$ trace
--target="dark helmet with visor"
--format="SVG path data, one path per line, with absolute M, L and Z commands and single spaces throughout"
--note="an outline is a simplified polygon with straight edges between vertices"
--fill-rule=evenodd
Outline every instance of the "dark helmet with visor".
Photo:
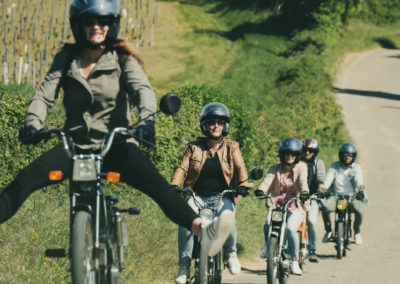
M 82 44 L 86 44 L 87 42 L 83 23 L 85 18 L 89 18 L 95 16 L 99 16 L 107 17 L 107 24 L 109 27 L 106 38 L 112 40 L 117 39 L 120 28 L 121 9 L 119 0 L 72 0 L 70 7 L 70 24 L 72 31 L 74 37 L 77 43 Z
M 306 160 L 305 157 L 305 150 L 308 149 L 314 153 L 314 154 L 312 157 L 312 161 L 314 161 L 317 156 L 319 152 L 319 146 L 317 140 L 316 140 L 312 138 L 304 138 L 302 141 L 302 145 L 303 153 L 302 160 Z
M 218 102 L 214 102 L 207 104 L 202 110 L 200 116 L 200 127 L 202 132 L 204 136 L 209 136 L 209 130 L 210 132 L 209 124 L 209 120 L 214 119 L 220 119 L 224 121 L 224 126 L 222 132 L 222 136 L 224 136 L 228 135 L 230 127 L 230 122 L 231 122 L 229 109 L 223 104 Z
M 302 152 L 302 144 L 299 139 L 298 139 L 294 137 L 290 137 L 283 139 L 280 144 L 279 153 L 280 160 L 282 164 L 287 164 L 285 159 L 285 155 L 289 153 L 290 153 L 294 154 L 295 158 L 294 164 L 297 164 L 300 160 Z
M 357 150 L 354 144 L 350 143 L 346 143 L 342 144 L 339 150 L 339 156 L 340 162 L 347 166 L 352 164 L 355 160 L 357 155 Z M 347 163 L 346 164 L 344 156 L 347 155 L 348 155 L 352 157 L 352 161 L 349 163 Z

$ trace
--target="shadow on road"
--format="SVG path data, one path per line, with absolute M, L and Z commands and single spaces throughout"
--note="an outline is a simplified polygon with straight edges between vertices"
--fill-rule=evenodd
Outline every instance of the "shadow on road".
M 318 258 L 321 259 L 336 258 L 337 258 L 336 254 L 317 254 Z
M 266 270 L 257 270 L 251 269 L 244 267 L 242 267 L 242 271 L 244 271 L 248 273 L 259 275 L 266 275 Z
M 338 93 L 339 93 L 355 95 L 362 96 L 370 97 L 374 97 L 386 99 L 395 100 L 400 100 L 400 94 L 394 94 L 378 91 L 370 91 L 362 90 L 348 89 L 336 88 L 335 86 L 334 91 Z

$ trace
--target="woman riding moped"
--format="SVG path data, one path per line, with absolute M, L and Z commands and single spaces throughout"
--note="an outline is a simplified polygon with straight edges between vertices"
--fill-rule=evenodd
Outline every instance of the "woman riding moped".
M 130 127 L 130 103 L 135 102 L 139 110 L 139 118 L 144 121 L 138 130 L 146 141 L 155 142 L 154 115 L 156 108 L 156 96 L 142 68 L 143 62 L 127 41 L 117 38 L 120 26 L 120 0 L 72 0 L 70 7 L 70 23 L 76 43 L 66 45 L 56 54 L 50 69 L 30 103 L 25 120 L 25 126 L 20 130 L 19 139 L 23 144 L 35 144 L 40 141 L 43 130 L 43 124 L 49 108 L 53 105 L 58 96 L 60 88 L 64 89 L 63 102 L 66 112 L 64 131 L 74 140 L 77 151 L 88 152 L 97 151 L 106 135 L 116 127 Z M 205 228 L 201 228 L 201 219 L 170 186 L 147 157 L 142 153 L 134 139 L 121 139 L 114 143 L 104 160 L 103 169 L 107 171 L 115 171 L 120 172 L 122 181 L 142 191 L 154 199 L 172 221 L 190 230 L 200 237 L 205 236 L 202 240 L 209 253 L 218 252 L 225 240 L 219 241 L 220 229 L 224 223 L 233 223 L 233 214 L 222 217 Z M 72 162 L 68 157 L 62 145 L 58 144 L 51 150 L 43 154 L 19 172 L 15 180 L 6 187 L 0 195 L 0 224 L 12 217 L 30 194 L 39 189 L 55 183 L 48 180 L 48 172 L 56 168 L 64 172 L 63 180 L 71 178 Z
M 273 202 L 277 202 L 277 206 L 284 206 L 285 202 L 294 197 L 300 197 L 301 195 L 307 198 L 309 190 L 307 182 L 307 168 L 305 163 L 299 161 L 302 153 L 302 144 L 297 138 L 291 137 L 283 139 L 280 144 L 279 151 L 279 155 L 281 163 L 273 166 L 269 169 L 263 181 L 255 192 L 255 196 L 262 196 L 265 194 L 272 196 Z M 288 206 L 287 225 L 288 249 L 291 262 L 290 268 L 293 274 L 299 275 L 303 274 L 298 262 L 299 248 L 299 240 L 297 236 L 297 230 L 301 225 L 306 209 L 304 202 L 293 202 Z M 260 255 L 262 258 L 266 258 L 268 249 L 267 244 L 267 238 L 270 224 L 267 221 L 264 226 L 264 231 L 266 244 L 262 248 Z M 271 203 L 268 199 L 266 203 L 267 208 L 271 207 Z
M 200 117 L 200 128 L 205 138 L 200 138 L 194 142 L 190 142 L 184 155 L 174 173 L 171 179 L 171 184 L 179 187 L 185 178 L 184 187 L 192 189 L 195 191 L 197 197 L 201 198 L 203 202 L 212 202 L 217 200 L 218 194 L 229 187 L 240 185 L 240 191 L 237 196 L 232 197 L 224 196 L 222 202 L 217 214 L 224 212 L 234 212 L 236 206 L 243 197 L 248 194 L 248 189 L 254 185 L 248 182 L 247 170 L 238 143 L 222 138 L 229 133 L 231 122 L 229 110 L 224 104 L 218 102 L 214 102 L 205 106 L 202 111 Z M 190 269 L 193 246 L 193 234 L 185 228 L 181 226 L 178 232 L 179 264 L 179 269 L 176 279 L 176 283 L 186 283 L 190 273 Z M 239 274 L 241 269 L 236 252 L 236 242 L 237 234 L 234 226 L 224 246 L 224 253 L 226 258 L 228 258 L 228 266 L 231 274 Z M 199 211 L 192 197 L 189 197 L 188 203 L 195 211 Z

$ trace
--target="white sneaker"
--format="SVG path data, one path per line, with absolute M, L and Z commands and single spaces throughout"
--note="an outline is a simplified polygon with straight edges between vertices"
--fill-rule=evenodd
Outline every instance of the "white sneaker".
M 330 232 L 326 232 L 322 240 L 323 243 L 327 243 L 331 241 L 332 237 L 332 231 L 328 231 Z
M 235 275 L 236 275 L 240 274 L 241 270 L 241 266 L 238 260 L 237 254 L 235 253 L 231 253 L 229 256 L 228 262 L 228 266 L 230 274 Z
M 355 233 L 354 240 L 357 245 L 361 245 L 363 242 L 363 241 L 362 237 L 360 233 L 356 234 Z
M 190 275 L 190 271 L 189 268 L 185 267 L 180 267 L 178 271 L 177 275 L 175 279 L 175 283 L 178 284 L 186 284 L 188 279 Z
M 264 244 L 264 245 L 261 250 L 260 252 L 260 256 L 262 259 L 266 259 L 267 258 L 268 248 L 267 244 Z
M 302 270 L 300 269 L 298 261 L 292 261 L 290 266 L 292 273 L 292 274 L 297 275 L 302 275 Z
M 215 219 L 212 223 L 207 226 L 202 228 L 202 236 L 201 245 L 206 251 L 208 256 L 213 256 L 217 254 L 221 249 L 233 228 L 235 220 L 234 219 L 234 213 L 229 210 L 224 210 L 219 217 Z

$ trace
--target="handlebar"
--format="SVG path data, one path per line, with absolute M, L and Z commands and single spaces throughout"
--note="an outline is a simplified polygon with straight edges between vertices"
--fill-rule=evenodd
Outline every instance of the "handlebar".
M 228 193 L 234 193 L 237 191 L 233 189 L 226 189 L 216 195 L 217 197 L 218 195 L 219 199 L 217 203 L 212 207 L 217 208 L 218 208 L 222 201 L 223 196 Z M 179 190 L 182 193 L 189 193 L 193 196 L 194 200 L 195 203 L 196 201 L 196 197 L 198 196 L 193 189 L 184 188 Z
M 136 138 L 136 128 L 116 127 L 107 135 L 103 142 L 101 147 L 101 151 L 99 155 L 104 158 L 110 149 L 114 140 L 116 133 L 127 137 L 131 137 Z M 52 134 L 58 135 L 63 144 L 65 150 L 68 156 L 72 158 L 76 151 L 73 148 L 73 141 L 65 132 L 60 129 L 52 128 L 54 129 L 49 129 L 41 133 L 42 139 L 46 139 L 50 138 Z
M 253 199 L 269 199 L 271 202 L 273 207 L 275 207 L 275 206 L 277 202 L 278 201 L 273 201 L 272 197 L 269 195 L 263 195 L 265 196 L 253 197 Z M 300 197 L 293 197 L 291 198 L 285 202 L 284 209 L 286 211 L 289 204 L 293 201 L 301 201 Z

